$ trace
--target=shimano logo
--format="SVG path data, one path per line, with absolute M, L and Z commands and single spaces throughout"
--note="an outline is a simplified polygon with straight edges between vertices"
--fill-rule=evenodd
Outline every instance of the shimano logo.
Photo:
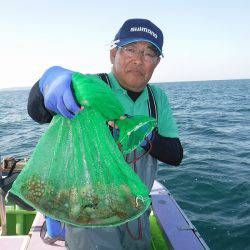
M 157 39 L 157 34 L 150 30 L 150 29 L 143 27 L 131 27 L 130 32 L 134 32 L 139 31 L 148 33 Z

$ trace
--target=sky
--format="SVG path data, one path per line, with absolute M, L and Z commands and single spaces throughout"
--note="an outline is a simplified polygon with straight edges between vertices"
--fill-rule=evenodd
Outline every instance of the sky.
M 38 1 L 18 0 L 6 1 L 0 0 L 0 88 L 23 87 L 32 86 L 41 76 L 46 69 L 52 66 L 57 65 L 83 73 L 91 73 L 110 72 L 111 68 L 109 57 L 109 46 L 115 35 L 124 22 L 130 18 L 147 18 L 161 28 L 164 35 L 164 56 L 154 73 L 151 82 L 165 82 L 211 80 L 232 79 L 250 79 L 250 0 L 214 0 L 206 1 L 201 0 L 171 1 L 167 0 L 121 1 L 73 0 L 69 1 L 49 0 Z

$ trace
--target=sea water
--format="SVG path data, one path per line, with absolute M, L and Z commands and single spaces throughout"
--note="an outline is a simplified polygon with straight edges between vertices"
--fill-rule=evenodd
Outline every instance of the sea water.
M 157 179 L 166 186 L 211 249 L 233 249 L 237 250 L 250 249 L 250 80 L 227 80 L 223 81 L 210 81 L 167 83 L 157 84 L 168 96 L 176 120 L 179 128 L 180 137 L 184 150 L 184 158 L 179 168 L 160 163 Z M 0 90 L 0 157 L 10 156 L 23 157 L 30 155 L 42 134 L 46 129 L 48 125 L 40 125 L 32 120 L 27 113 L 27 102 L 29 89 L 21 89 L 17 90 Z

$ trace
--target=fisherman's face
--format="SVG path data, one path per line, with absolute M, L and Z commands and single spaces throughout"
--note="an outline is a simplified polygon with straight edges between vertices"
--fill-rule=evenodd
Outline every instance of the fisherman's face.
M 113 66 L 113 72 L 116 78 L 119 82 L 122 87 L 128 90 L 136 92 L 141 92 L 145 87 L 149 81 L 156 67 L 160 61 L 160 57 L 158 56 L 154 46 L 147 42 L 134 42 L 136 43 L 129 44 L 121 48 L 115 48 L 110 51 L 110 59 Z

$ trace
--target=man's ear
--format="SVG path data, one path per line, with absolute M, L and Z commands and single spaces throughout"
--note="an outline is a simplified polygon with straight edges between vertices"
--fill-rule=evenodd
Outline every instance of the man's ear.
M 110 50 L 110 58 L 111 64 L 114 64 L 115 57 L 117 50 L 117 48 L 112 48 L 114 49 Z
M 157 67 L 157 66 L 160 62 L 161 61 L 161 57 L 158 57 L 155 67 Z

